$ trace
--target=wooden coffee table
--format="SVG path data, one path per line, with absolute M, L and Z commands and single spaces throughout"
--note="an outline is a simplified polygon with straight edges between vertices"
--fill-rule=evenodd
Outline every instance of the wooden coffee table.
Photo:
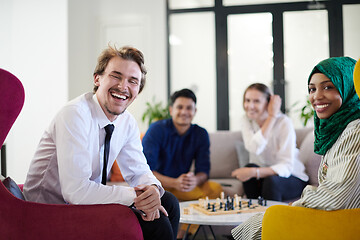
M 185 235 L 184 236 L 183 240 L 186 240 L 187 233 L 191 224 L 195 224 L 200 225 L 197 231 L 194 235 L 192 239 L 196 239 L 195 238 L 200 228 L 208 226 L 215 240 L 216 239 L 215 235 L 213 231 L 212 226 L 236 226 L 240 224 L 248 219 L 252 216 L 260 212 L 265 212 L 263 211 L 252 212 L 244 213 L 231 214 L 215 215 L 208 215 L 201 212 L 189 206 L 192 204 L 198 203 L 198 201 L 186 201 L 184 202 L 180 202 L 180 223 L 189 224 Z M 287 203 L 267 200 L 267 207 L 274 205 L 288 205 Z M 184 210 L 186 211 L 190 210 L 189 214 L 184 214 Z M 252 199 L 253 202 L 256 203 L 258 199 Z M 216 200 L 210 200 L 212 202 Z M 247 198 L 243 200 L 248 200 Z

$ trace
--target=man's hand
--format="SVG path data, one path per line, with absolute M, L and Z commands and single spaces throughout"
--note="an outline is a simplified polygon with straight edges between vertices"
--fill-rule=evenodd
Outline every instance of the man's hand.
M 157 186 L 151 185 L 152 186 L 146 185 L 140 185 L 134 188 L 137 196 L 134 200 L 134 204 L 136 208 L 143 211 L 146 215 L 147 216 L 142 216 L 143 220 L 146 221 L 152 221 L 156 219 L 160 218 L 160 213 L 159 211 L 163 212 L 167 217 L 168 215 L 165 209 L 161 205 L 160 196 L 160 192 Z
M 234 177 L 235 177 L 239 180 L 243 182 L 247 181 L 251 178 L 254 177 L 254 172 L 256 176 L 256 168 L 248 167 L 242 167 L 244 168 L 239 168 L 233 171 L 232 172 L 231 176 Z
M 191 172 L 186 173 L 182 174 L 176 179 L 176 185 L 173 187 L 179 191 L 186 192 L 188 192 L 194 189 L 197 185 L 197 179 L 195 175 Z

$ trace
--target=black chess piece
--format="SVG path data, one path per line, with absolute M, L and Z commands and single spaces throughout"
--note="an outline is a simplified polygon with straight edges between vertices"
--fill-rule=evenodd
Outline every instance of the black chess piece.
M 212 212 L 216 212 L 215 205 L 216 204 L 212 204 Z
M 252 199 L 249 199 L 248 202 L 248 208 L 249 206 L 249 209 L 252 204 Z

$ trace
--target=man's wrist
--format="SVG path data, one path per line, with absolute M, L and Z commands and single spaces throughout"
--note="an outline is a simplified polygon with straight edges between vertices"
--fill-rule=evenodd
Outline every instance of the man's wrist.
M 157 184 L 153 184 L 150 186 L 153 186 L 158 190 L 159 196 L 161 192 L 160 189 L 160 188 Z

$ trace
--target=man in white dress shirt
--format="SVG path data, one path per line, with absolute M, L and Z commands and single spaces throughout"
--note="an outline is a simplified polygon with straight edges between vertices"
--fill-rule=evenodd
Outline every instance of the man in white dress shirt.
M 126 109 L 135 99 L 142 90 L 145 84 L 146 77 L 143 54 L 135 48 L 125 47 L 118 49 L 109 47 L 99 56 L 98 61 L 94 74 L 94 91 L 82 95 L 71 101 L 59 111 L 43 135 L 31 164 L 24 186 L 24 195 L 28 201 L 57 204 L 101 204 L 116 203 L 129 206 L 133 205 L 144 212 L 145 216 L 137 214 L 145 239 L 174 239 L 177 232 L 179 217 L 179 209 L 177 200 L 172 194 L 165 192 L 160 183 L 152 173 L 143 154 L 139 131 L 136 121 Z M 123 186 L 107 186 L 102 183 L 102 171 L 104 167 L 107 176 L 116 158 L 123 176 L 129 187 Z M 111 136 L 108 161 L 104 160 L 105 128 L 109 124 L 113 125 L 114 129 Z

